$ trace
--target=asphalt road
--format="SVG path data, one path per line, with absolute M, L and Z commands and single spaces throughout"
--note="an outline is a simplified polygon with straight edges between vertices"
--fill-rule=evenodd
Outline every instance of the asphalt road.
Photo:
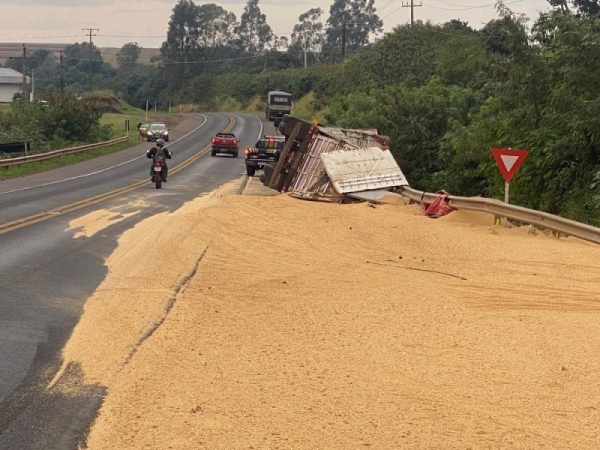
M 106 276 L 105 258 L 116 248 L 118 236 L 135 224 L 156 213 L 175 210 L 186 202 L 233 180 L 242 180 L 245 169 L 243 157 L 211 157 L 206 148 L 214 134 L 229 128 L 240 140 L 240 149 L 253 144 L 269 123 L 253 115 L 212 113 L 186 116 L 179 126 L 171 132 L 171 142 L 166 146 L 175 154 L 169 162 L 169 180 L 160 191 L 155 189 L 148 174 L 150 163 L 144 153 L 152 144 L 144 142 L 132 148 L 84 162 L 34 175 L 0 182 L 0 381 L 0 450 L 74 449 L 83 437 L 101 402 L 104 386 L 83 386 L 78 366 L 72 364 L 52 389 L 47 387 L 61 364 L 61 352 L 82 312 L 85 302 Z M 76 237 L 77 229 L 69 229 L 70 221 L 99 209 L 106 209 L 126 217 L 91 237 Z M 128 216 L 127 212 L 138 211 L 140 202 L 146 206 L 142 213 Z

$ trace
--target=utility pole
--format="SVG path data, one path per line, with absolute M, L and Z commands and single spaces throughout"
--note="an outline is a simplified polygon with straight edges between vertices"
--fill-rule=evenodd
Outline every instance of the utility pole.
M 63 53 L 62 49 L 59 53 L 60 57 L 60 79 L 61 93 L 64 93 L 65 82 L 64 77 L 64 62 Z
M 92 81 L 92 54 L 93 46 L 92 37 L 96 35 L 93 33 L 99 31 L 99 29 L 91 28 L 82 28 L 83 31 L 87 31 L 90 33 L 85 36 L 89 36 L 90 41 L 89 44 L 89 88 L 91 91 Z
M 414 0 L 410 0 L 410 3 L 407 2 L 406 5 L 403 1 L 402 7 L 410 7 L 411 9 L 411 19 L 410 23 L 412 28 L 414 24 L 414 7 L 418 7 L 422 6 L 422 3 L 418 4 L 414 4 Z
M 304 67 L 306 70 L 307 66 L 307 41 L 306 32 L 304 32 L 304 44 L 303 48 L 304 52 Z
M 342 22 L 342 60 L 346 59 L 345 58 L 345 54 L 346 38 L 346 22 Z
M 27 85 L 26 66 L 28 60 L 36 60 L 39 58 L 27 56 L 27 51 L 26 46 L 27 45 L 23 44 L 23 57 L 9 57 L 9 59 L 21 59 L 22 63 L 22 93 L 24 100 L 28 102 L 30 101 L 29 94 L 29 90 Z
M 30 100 L 27 83 L 26 70 L 27 53 L 25 44 L 23 44 L 22 70 L 23 74 L 22 85 L 22 90 L 25 101 L 29 102 Z

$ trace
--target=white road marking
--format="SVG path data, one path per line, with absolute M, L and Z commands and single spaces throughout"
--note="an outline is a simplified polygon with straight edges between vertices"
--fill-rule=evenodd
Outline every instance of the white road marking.
M 257 141 L 261 138 L 263 134 L 264 128 L 262 121 L 260 120 L 258 116 L 253 116 L 259 121 L 260 127 L 260 131 L 258 136 L 256 140 Z
M 128 164 L 146 156 L 142 155 L 132 159 L 97 171 L 68 178 L 34 186 L 27 187 L 4 192 L 0 192 L 0 195 L 3 195 L 18 192 L 44 187 L 81 178 L 83 178 L 98 174 Z M 185 138 L 195 132 L 203 126 L 204 126 L 207 121 L 207 117 L 203 115 L 199 115 L 205 119 L 201 124 L 191 131 L 185 135 L 169 144 L 173 144 Z

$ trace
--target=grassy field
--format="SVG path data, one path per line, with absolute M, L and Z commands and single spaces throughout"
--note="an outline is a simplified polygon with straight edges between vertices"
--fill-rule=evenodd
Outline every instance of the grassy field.
M 113 132 L 113 137 L 120 137 L 126 135 L 125 123 L 128 119 L 130 129 L 129 134 L 135 136 L 137 133 L 137 125 L 140 121 L 146 124 L 145 115 L 121 114 L 108 113 L 103 115 L 100 122 L 104 125 L 108 124 L 112 126 Z

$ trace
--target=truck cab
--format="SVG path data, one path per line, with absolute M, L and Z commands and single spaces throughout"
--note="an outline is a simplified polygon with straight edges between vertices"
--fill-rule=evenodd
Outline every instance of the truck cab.
M 270 90 L 267 95 L 265 115 L 268 120 L 273 121 L 277 118 L 281 119 L 286 114 L 291 114 L 293 107 L 292 94 L 279 90 Z

